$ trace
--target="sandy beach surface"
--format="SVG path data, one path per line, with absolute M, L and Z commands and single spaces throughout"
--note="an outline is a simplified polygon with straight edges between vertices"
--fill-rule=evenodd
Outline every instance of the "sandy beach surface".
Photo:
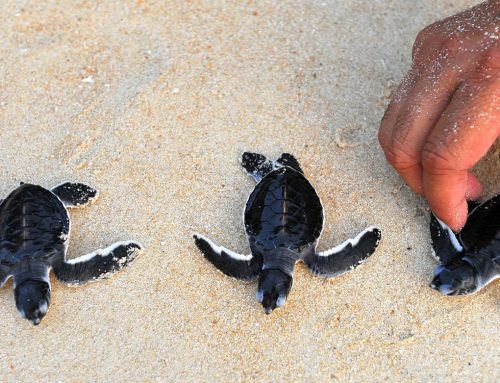
M 418 31 L 428 24 L 473 5 L 476 1 L 393 0 L 253 1 L 105 1 L 6 1 L 0 2 L 0 195 L 5 196 L 22 181 L 51 187 L 65 180 L 79 180 L 100 189 L 100 200 L 88 208 L 71 211 L 73 228 L 68 257 L 73 258 L 120 240 L 137 239 L 148 248 L 132 266 L 111 279 L 73 289 L 52 278 L 53 302 L 47 317 L 37 328 L 20 318 L 15 307 L 11 281 L 0 291 L 0 381 L 102 382 L 119 381 L 251 382 L 274 381 L 385 382 L 500 382 L 500 282 L 471 297 L 446 299 L 428 287 L 436 261 L 431 257 L 427 204 L 408 189 L 386 162 L 376 140 L 377 127 L 394 88 L 409 67 L 412 43 Z M 285 150 L 296 155 L 325 205 L 326 224 L 318 248 L 324 251 L 373 224 L 383 229 L 383 239 L 376 253 L 359 270 L 329 281 L 312 276 L 301 263 L 296 268 L 294 286 L 286 306 L 267 317 L 255 298 L 256 284 L 239 282 L 217 272 L 195 248 L 191 235 L 197 231 L 238 252 L 249 252 L 240 215 L 253 183 L 238 164 L 242 150 L 258 151 L 274 158 Z M 500 192 L 500 147 L 498 143 L 476 170 L 490 195 Z

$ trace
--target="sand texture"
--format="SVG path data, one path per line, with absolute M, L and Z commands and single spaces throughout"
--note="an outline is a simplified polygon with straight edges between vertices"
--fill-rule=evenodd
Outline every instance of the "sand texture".
M 391 92 L 409 67 L 412 43 L 418 31 L 427 24 L 473 5 L 475 1 L 396 0 L 164 1 L 0 1 L 0 195 L 5 196 L 22 181 L 50 187 L 68 179 L 89 183 L 102 193 L 94 205 L 71 212 L 73 228 L 68 257 L 73 258 L 121 240 L 138 239 L 148 248 L 135 263 L 112 279 L 72 289 L 53 279 L 53 303 L 42 325 L 35 328 L 17 314 L 10 280 L 0 292 L 0 381 L 103 382 L 117 381 L 250 382 L 338 382 L 500 382 L 500 282 L 496 282 L 474 297 L 447 299 L 427 287 L 436 263 L 431 256 L 427 204 L 408 189 L 386 162 L 375 138 L 378 126 Z M 225 277 L 204 260 L 191 239 L 192 232 L 201 232 L 220 244 L 243 253 L 249 252 L 241 218 L 244 203 L 254 184 L 238 164 L 242 150 L 258 151 L 274 158 L 284 151 L 294 152 L 325 205 L 326 223 L 318 250 L 326 250 L 373 224 L 383 229 L 383 240 L 374 256 L 356 271 L 329 281 L 312 276 L 301 263 L 296 269 L 294 286 L 286 306 L 267 317 L 255 299 L 256 285 Z M 500 192 L 498 144 L 477 170 L 490 195 Z

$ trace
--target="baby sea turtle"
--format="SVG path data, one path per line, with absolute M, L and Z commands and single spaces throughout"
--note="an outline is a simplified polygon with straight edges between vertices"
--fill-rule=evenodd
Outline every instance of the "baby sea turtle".
M 66 182 L 50 190 L 32 184 L 22 184 L 0 203 L 0 287 L 2 287 L 11 275 L 13 278 L 16 306 L 21 315 L 37 326 L 47 313 L 51 299 L 51 289 L 49 273 L 53 268 L 56 278 L 65 283 L 75 285 L 107 277 L 124 267 L 136 258 L 141 249 L 141 244 L 132 241 L 115 243 L 109 247 L 75 259 L 66 260 L 66 254 L 70 233 L 71 224 L 67 209 L 88 205 L 95 201 L 98 195 L 96 190 L 83 184 Z
M 431 214 L 430 228 L 433 250 L 441 264 L 435 269 L 434 278 L 430 286 L 445 295 L 468 295 L 478 291 L 494 280 L 500 277 L 500 195 L 497 196 L 479 205 L 471 203 L 469 207 L 470 211 L 466 224 L 457 235 L 444 223 Z
M 375 251 L 381 236 L 380 230 L 370 226 L 355 237 L 325 252 L 316 253 L 316 246 L 323 227 L 323 207 L 313 187 L 305 177 L 296 158 L 290 154 L 284 153 L 273 163 L 260 154 L 245 152 L 242 157 L 242 166 L 258 183 L 247 201 L 244 213 L 244 223 L 251 251 L 250 255 L 238 254 L 216 244 L 200 234 L 194 234 L 196 244 L 207 259 L 226 275 L 243 280 L 252 280 L 259 278 L 257 298 L 268 315 L 276 308 L 284 305 L 292 286 L 294 265 L 298 260 L 302 260 L 315 275 L 328 278 L 337 276 L 354 268 L 364 261 Z

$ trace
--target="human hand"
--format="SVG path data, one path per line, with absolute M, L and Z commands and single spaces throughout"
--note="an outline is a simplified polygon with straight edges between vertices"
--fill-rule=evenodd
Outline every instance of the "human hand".
M 387 159 L 414 191 L 425 197 L 434 213 L 455 231 L 460 230 L 467 220 L 467 201 L 479 198 L 482 192 L 482 187 L 478 179 L 469 171 L 486 153 L 500 134 L 500 0 L 483 2 L 471 9 L 426 27 L 418 36 L 413 48 L 413 63 L 411 69 L 397 90 L 383 118 L 379 132 L 379 140 Z

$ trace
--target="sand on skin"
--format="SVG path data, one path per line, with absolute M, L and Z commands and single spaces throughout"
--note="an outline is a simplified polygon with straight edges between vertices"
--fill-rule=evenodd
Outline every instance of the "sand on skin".
M 61 2 L 5 1 L 0 4 L 0 195 L 5 195 L 21 181 L 37 183 L 49 187 L 67 179 L 86 182 L 100 190 L 100 198 L 93 206 L 71 212 L 74 227 L 68 255 L 73 258 L 120 240 L 139 239 L 148 251 L 127 270 L 111 280 L 72 289 L 53 280 L 53 304 L 45 321 L 36 329 L 18 317 L 10 281 L 0 293 L 0 380 L 5 381 L 309 381 L 500 381 L 498 334 L 500 291 L 498 282 L 474 297 L 445 299 L 427 287 L 435 262 L 430 255 L 426 203 L 406 188 L 386 162 L 376 142 L 376 131 L 390 94 L 409 66 L 412 42 L 417 32 L 428 23 L 474 5 L 475 1 L 285 1 L 275 2 L 185 1 L 169 2 L 133 1 L 96 3 L 66 0 Z M 236 251 L 248 252 L 240 212 L 254 183 L 240 169 L 238 157 L 247 148 L 275 157 L 285 150 L 295 154 L 325 204 L 326 226 L 318 249 L 325 250 L 372 224 L 383 228 L 383 240 L 377 253 L 356 272 L 328 281 L 313 277 L 301 264 L 297 267 L 294 287 L 286 307 L 266 317 L 255 299 L 255 285 L 241 283 L 221 275 L 197 253 L 190 234 L 197 231 Z M 500 191 L 498 144 L 477 170 L 490 195 Z

